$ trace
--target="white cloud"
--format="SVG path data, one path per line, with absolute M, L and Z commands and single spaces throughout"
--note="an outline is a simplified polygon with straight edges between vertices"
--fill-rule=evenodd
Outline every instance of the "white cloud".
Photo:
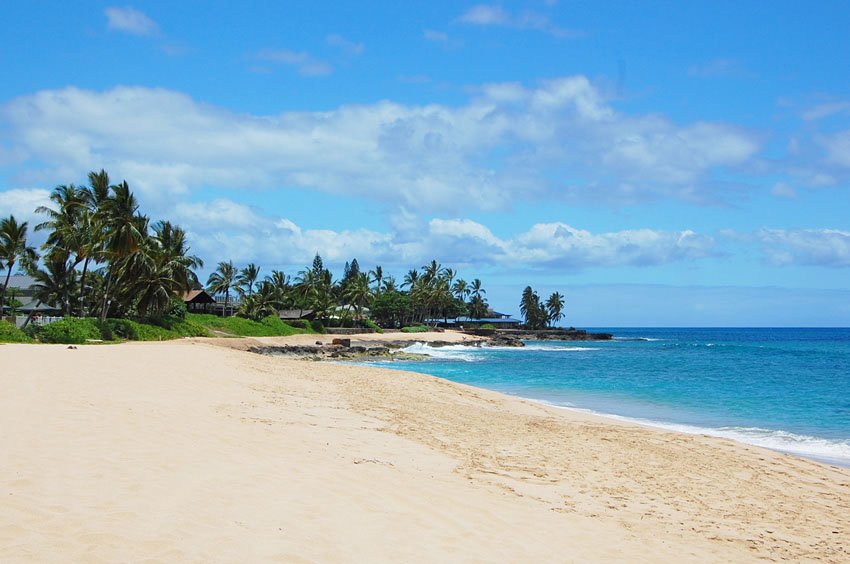
M 128 6 L 123 8 L 114 7 L 110 7 L 105 10 L 105 14 L 107 18 L 107 25 L 109 29 L 113 30 L 126 32 L 134 35 L 145 36 L 157 34 L 159 29 L 155 21 L 142 12 Z
M 472 208 L 486 210 L 507 208 L 513 201 L 541 196 L 622 203 L 664 197 L 703 201 L 724 199 L 709 179 L 713 172 L 745 164 L 760 148 L 755 135 L 730 125 L 703 122 L 680 126 L 661 116 L 632 116 L 616 112 L 584 76 L 548 80 L 531 89 L 517 83 L 483 85 L 464 106 L 406 105 L 385 101 L 367 105 L 349 105 L 323 112 L 288 112 L 266 116 L 240 114 L 198 102 L 184 94 L 162 89 L 119 87 L 101 93 L 69 87 L 17 98 L 0 107 L 1 140 L 31 180 L 54 184 L 59 179 L 78 178 L 88 170 L 105 168 L 151 198 L 212 186 L 233 189 L 306 189 L 375 200 L 422 211 L 456 212 Z M 278 60 L 306 65 L 304 56 L 277 53 Z
M 475 5 L 460 16 L 459 21 L 472 24 L 483 25 L 494 25 L 507 23 L 511 17 L 502 7 L 495 5 Z
M 351 41 L 338 34 L 331 34 L 326 37 L 326 41 L 328 45 L 338 48 L 344 55 L 350 58 L 356 57 L 362 55 L 365 50 L 364 44 Z
M 585 35 L 581 31 L 559 27 L 552 22 L 548 16 L 529 10 L 514 14 L 497 5 L 479 4 L 470 8 L 459 17 L 457 21 L 468 24 L 482 26 L 502 26 L 516 29 L 540 31 L 559 38 L 577 38 Z
M 34 213 L 37 207 L 49 204 L 49 199 L 50 191 L 43 189 L 36 188 L 32 189 L 11 189 L 4 191 L 0 191 L 0 217 L 6 217 L 13 214 L 20 221 L 30 221 L 33 226 L 33 220 L 39 222 L 44 219 Z
M 475 265 L 507 268 L 522 267 L 547 267 L 559 270 L 576 270 L 589 267 L 644 266 L 691 260 L 712 256 L 714 252 L 714 239 L 688 231 L 633 230 L 596 234 L 561 223 L 534 225 L 527 231 L 506 239 L 499 238 L 486 226 L 468 219 L 433 219 L 425 225 L 414 219 L 415 237 L 408 237 L 406 221 L 399 222 L 400 229 L 384 233 L 366 229 L 340 231 L 302 228 L 289 219 L 266 215 L 241 204 L 222 200 L 206 203 L 180 204 L 172 211 L 172 218 L 190 231 L 193 248 L 211 263 L 221 260 L 263 261 L 267 264 L 307 264 L 318 251 L 329 263 L 338 264 L 355 257 L 365 263 L 377 263 L 400 268 L 423 263 L 435 258 L 442 262 L 459 266 Z
M 262 61 L 296 67 L 300 75 L 309 76 L 322 76 L 330 74 L 333 70 L 333 67 L 327 63 L 316 58 L 306 52 L 301 52 L 286 50 L 264 49 L 256 54 L 256 58 Z
M 782 266 L 787 265 L 810 265 L 840 268 L 845 267 L 850 267 L 850 232 L 833 229 L 799 229 L 795 230 L 773 229 L 762 229 L 756 233 L 756 238 L 761 244 L 768 261 L 773 264 Z

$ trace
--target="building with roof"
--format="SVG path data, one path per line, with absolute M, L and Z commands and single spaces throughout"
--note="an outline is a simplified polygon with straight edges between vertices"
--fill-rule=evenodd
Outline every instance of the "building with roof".
M 182 296 L 183 301 L 186 305 L 189 312 L 196 313 L 211 313 L 216 303 L 215 299 L 203 289 L 189 291 Z
M 41 303 L 38 299 L 34 297 L 34 287 L 37 282 L 33 277 L 25 275 L 15 275 L 10 277 L 4 306 L 3 310 L 0 314 L 5 315 L 11 314 L 13 310 L 17 313 L 27 315 L 34 313 L 40 315 L 57 315 L 61 314 L 61 304 L 55 304 Z M 10 304 L 12 299 L 17 300 L 21 305 L 13 308 Z

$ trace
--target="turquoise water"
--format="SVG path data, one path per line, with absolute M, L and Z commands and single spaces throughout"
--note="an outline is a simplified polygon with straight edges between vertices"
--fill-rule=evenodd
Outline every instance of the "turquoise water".
M 606 342 L 528 342 L 525 348 L 476 348 L 459 346 L 432 348 L 418 343 L 405 350 L 429 354 L 430 361 L 394 362 L 393 367 L 440 376 L 450 380 L 565 407 L 577 408 L 639 421 L 674 430 L 721 436 L 850 467 L 850 329 L 608 329 L 617 339 Z

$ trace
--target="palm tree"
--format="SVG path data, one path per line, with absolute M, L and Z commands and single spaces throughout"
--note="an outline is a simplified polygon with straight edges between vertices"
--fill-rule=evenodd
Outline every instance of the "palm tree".
M 238 273 L 239 274 L 235 280 L 237 292 L 241 295 L 246 295 L 251 296 L 253 292 L 253 288 L 259 276 L 259 272 L 260 268 L 253 263 L 250 263 Z
M 369 285 L 369 278 L 365 273 L 361 273 L 351 280 L 345 290 L 343 296 L 347 303 L 355 308 L 355 316 L 360 319 L 363 307 L 369 304 L 374 295 Z
M 29 274 L 36 280 L 32 286 L 33 296 L 37 301 L 35 306 L 30 312 L 22 327 L 26 327 L 30 323 L 38 308 L 42 303 L 53 304 L 60 303 L 68 293 L 68 285 L 69 281 L 73 282 L 73 276 L 69 273 L 67 256 L 57 252 L 49 254 L 44 259 L 44 270 L 33 267 L 29 270 Z
M 382 292 L 397 292 L 397 285 L 396 278 L 391 275 L 384 278 Z
M 423 278 L 429 282 L 435 280 L 443 275 L 445 269 L 436 260 L 432 260 L 431 263 L 422 267 L 423 271 Z
M 140 314 L 144 315 L 159 314 L 167 307 L 173 298 L 183 295 L 197 285 L 197 277 L 193 270 L 203 266 L 203 262 L 198 257 L 188 254 L 189 249 L 185 240 L 185 233 L 181 228 L 166 221 L 159 221 L 154 226 L 154 237 L 148 238 L 137 256 L 136 268 L 130 287 Z
M 233 286 L 237 275 L 236 270 L 231 260 L 228 262 L 220 262 L 215 272 L 210 275 L 207 282 L 207 290 L 215 294 L 225 294 L 224 316 L 228 315 L 227 311 L 230 301 L 230 290 Z
M 470 295 L 471 291 L 466 281 L 462 279 L 458 279 L 452 287 L 452 291 L 455 296 L 459 299 L 463 301 Z
M 376 285 L 375 291 L 379 294 L 382 290 L 382 285 L 384 278 L 383 270 L 381 265 L 377 265 L 374 270 L 370 271 L 369 275 L 371 279 Z
M 0 315 L 3 311 L 6 294 L 11 274 L 15 265 L 19 260 L 25 269 L 33 267 L 38 259 L 37 251 L 32 247 L 27 245 L 27 222 L 18 223 L 12 214 L 7 218 L 0 219 L 0 261 L 5 264 L 7 271 L 2 293 L 0 293 Z
M 556 323 L 562 319 L 563 319 L 564 315 L 562 311 L 564 307 L 564 296 L 556 291 L 550 295 L 550 296 L 547 300 L 545 305 L 548 312 L 548 319 L 551 325 L 552 322 Z
M 408 287 L 411 291 L 419 279 L 419 272 L 415 269 L 411 269 L 406 274 L 401 285 L 401 288 Z
M 104 256 L 108 263 L 108 271 L 104 293 L 100 321 L 105 321 L 110 305 L 110 292 L 112 284 L 123 274 L 122 269 L 126 269 L 133 255 L 138 252 L 146 237 L 147 218 L 137 215 L 139 206 L 126 181 L 111 187 L 112 195 L 103 202 L 103 223 L 105 230 Z
M 270 315 L 276 315 L 278 310 L 281 306 L 281 297 L 278 289 L 273 282 L 267 279 L 261 282 L 258 286 L 257 291 L 244 299 L 240 305 L 239 314 L 254 320 L 258 321 Z
M 471 294 L 473 298 L 478 297 L 484 297 L 481 295 L 486 294 L 486 290 L 483 289 L 481 279 L 475 278 L 472 282 L 469 288 Z
M 34 211 L 48 216 L 46 221 L 36 225 L 35 230 L 39 231 L 49 229 L 50 231 L 44 246 L 45 249 L 58 250 L 69 253 L 71 264 L 66 272 L 70 275 L 80 263 L 84 262 L 86 268 L 93 248 L 91 241 L 96 231 L 91 224 L 92 217 L 86 204 L 86 191 L 72 184 L 56 186 L 50 196 L 50 201 L 55 207 L 40 206 Z M 67 295 L 63 301 L 67 305 L 69 300 Z M 66 316 L 71 313 L 66 311 Z M 81 317 L 84 312 L 80 311 Z

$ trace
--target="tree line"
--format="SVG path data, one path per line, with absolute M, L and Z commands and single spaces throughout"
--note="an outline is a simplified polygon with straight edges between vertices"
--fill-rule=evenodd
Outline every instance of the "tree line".
M 6 270 L 0 294 L 0 312 L 4 310 L 11 273 L 16 267 L 36 279 L 33 289 L 37 303 L 59 306 L 64 316 L 93 317 L 156 317 L 169 313 L 186 292 L 202 287 L 195 271 L 205 263 L 190 253 L 185 230 L 167 220 L 153 222 L 140 211 L 139 203 L 126 181 L 112 184 L 106 171 L 88 173 L 88 185 L 59 185 L 50 193 L 50 204 L 34 210 L 45 219 L 33 228 L 47 234 L 40 251 L 28 244 L 29 225 L 10 216 L 0 219 L 0 272 Z M 310 310 L 323 322 L 363 323 L 367 309 L 371 320 L 386 328 L 437 322 L 466 316 L 478 320 L 492 315 L 481 280 L 464 281 L 455 270 L 434 261 L 406 272 L 401 281 L 385 273 L 381 265 L 363 271 L 356 258 L 345 264 L 342 277 L 336 280 L 317 252 L 313 261 L 293 278 L 278 269 L 260 280 L 260 267 L 253 263 L 238 269 L 232 261 L 220 262 L 204 285 L 211 294 L 224 297 L 223 313 L 258 320 L 284 309 Z M 563 319 L 564 297 L 556 291 L 544 302 L 530 286 L 524 290 L 519 308 L 528 328 L 543 328 Z
M 3 308 L 11 274 L 15 266 L 35 279 L 33 290 L 38 306 L 43 303 L 57 306 L 65 316 L 98 317 L 102 321 L 109 317 L 154 317 L 166 314 L 176 298 L 199 284 L 194 270 L 203 266 L 202 259 L 190 254 L 184 230 L 168 221 L 151 222 L 149 217 L 141 213 L 138 202 L 126 181 L 112 185 L 107 173 L 102 170 L 88 174 L 88 185 L 61 185 L 54 188 L 49 197 L 50 205 L 35 209 L 46 220 L 34 226 L 34 231 L 46 231 L 46 240 L 40 252 L 27 243 L 29 226 L 27 222 L 18 222 L 13 215 L 0 220 L 0 267 L 7 271 L 0 295 L 0 312 Z
M 281 309 L 299 310 L 302 315 L 308 309 L 319 319 L 327 323 L 349 323 L 362 322 L 368 309 L 371 320 L 384 327 L 401 327 L 406 325 L 452 319 L 462 316 L 485 317 L 490 310 L 481 280 L 476 278 L 470 282 L 458 277 L 457 271 L 443 266 L 434 260 L 418 269 L 409 270 L 400 283 L 394 276 L 386 274 L 380 264 L 367 271 L 362 270 L 356 257 L 345 264 L 341 278 L 335 280 L 331 271 L 325 267 L 322 257 L 317 252 L 311 265 L 306 266 L 293 278 L 279 270 L 274 270 L 260 282 L 259 278 L 260 268 L 252 263 L 239 270 L 232 261 L 220 262 L 207 281 L 206 290 L 215 295 L 224 296 L 224 310 L 257 320 Z M 240 302 L 237 308 L 233 307 L 232 296 L 239 296 Z

